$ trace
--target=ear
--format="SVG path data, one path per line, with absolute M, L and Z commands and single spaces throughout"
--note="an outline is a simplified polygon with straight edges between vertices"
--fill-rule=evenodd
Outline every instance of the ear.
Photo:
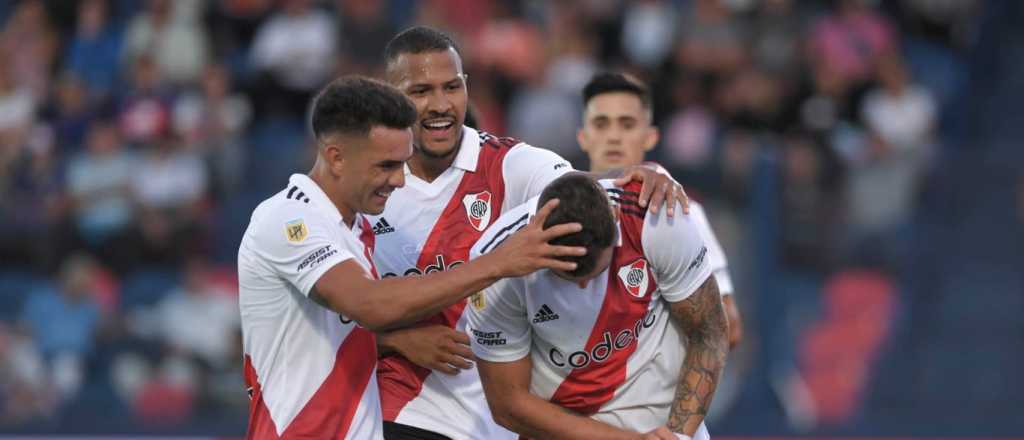
M 647 152 L 653 149 L 660 139 L 660 130 L 654 126 L 650 126 L 648 129 L 648 133 L 645 140 L 644 145 L 644 151 Z
M 320 154 L 330 170 L 332 174 L 337 176 L 343 174 L 346 161 L 346 153 L 350 153 L 347 148 L 339 144 L 332 144 L 322 147 Z
M 580 127 L 577 131 L 576 139 L 582 151 L 588 152 L 588 148 L 586 146 L 587 142 L 584 141 L 585 137 L 584 128 Z

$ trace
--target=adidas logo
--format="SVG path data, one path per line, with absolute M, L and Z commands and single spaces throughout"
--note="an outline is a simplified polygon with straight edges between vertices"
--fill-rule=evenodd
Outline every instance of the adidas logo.
M 372 228 L 374 235 L 380 235 L 393 232 L 395 231 L 395 228 L 393 227 L 382 217 Z
M 561 317 L 556 313 L 555 313 L 550 309 L 548 305 L 543 304 L 539 310 L 535 314 L 532 322 L 536 324 L 556 320 Z

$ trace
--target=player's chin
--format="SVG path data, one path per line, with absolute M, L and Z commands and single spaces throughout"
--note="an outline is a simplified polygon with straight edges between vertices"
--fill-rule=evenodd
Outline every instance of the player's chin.
M 370 196 L 370 198 L 364 205 L 364 212 L 371 215 L 378 215 L 382 213 L 385 209 L 387 201 L 389 197 L 385 197 L 375 193 Z
M 421 137 L 421 141 L 416 145 L 429 156 L 442 157 L 446 156 L 457 148 L 457 136 L 446 136 L 440 137 L 436 136 L 432 136 L 428 133 L 424 133 L 424 136 Z

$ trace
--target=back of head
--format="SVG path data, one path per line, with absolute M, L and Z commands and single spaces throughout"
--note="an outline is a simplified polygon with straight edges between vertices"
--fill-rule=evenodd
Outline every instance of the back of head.
M 384 58 L 386 65 L 390 67 L 402 54 L 418 54 L 430 52 L 445 51 L 452 48 L 458 51 L 458 47 L 452 38 L 439 30 L 424 26 L 414 26 L 399 33 L 388 42 L 385 48 Z
M 591 273 L 595 268 L 602 250 L 612 246 L 616 235 L 615 220 L 605 190 L 591 177 L 582 173 L 568 173 L 551 182 L 541 193 L 538 206 L 542 206 L 552 199 L 559 199 L 559 204 L 551 213 L 544 223 L 545 228 L 564 223 L 576 222 L 582 225 L 582 231 L 558 237 L 550 242 L 555 245 L 578 246 L 587 247 L 587 255 L 580 257 L 567 257 L 562 259 L 577 262 L 577 269 L 567 274 L 576 277 Z
M 652 99 L 649 88 L 641 81 L 633 76 L 628 74 L 617 72 L 602 72 L 594 75 L 591 79 L 585 86 L 583 90 L 583 103 L 584 107 L 596 96 L 607 93 L 614 93 L 618 92 L 636 95 L 645 109 L 650 112 L 652 108 Z
M 382 126 L 395 129 L 405 129 L 411 127 L 416 119 L 416 109 L 404 94 L 390 85 L 377 80 L 359 76 L 346 76 L 331 82 L 315 98 L 311 123 L 314 136 L 319 140 L 331 135 L 340 135 L 366 137 L 374 126 Z

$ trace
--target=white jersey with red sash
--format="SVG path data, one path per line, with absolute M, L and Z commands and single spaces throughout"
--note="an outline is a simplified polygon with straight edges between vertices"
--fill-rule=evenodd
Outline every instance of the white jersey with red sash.
M 531 146 L 510 138 L 499 138 L 464 127 L 462 140 L 452 166 L 430 183 L 413 175 L 406 168 L 406 186 L 393 192 L 382 215 L 369 217 L 375 240 L 373 259 L 382 277 L 420 275 L 437 271 L 454 269 L 468 260 L 470 248 L 508 206 L 515 206 L 538 194 L 551 181 L 572 169 L 570 164 L 553 152 Z M 491 439 L 514 438 L 512 434 L 493 422 L 475 368 L 450 376 L 419 367 L 400 356 L 387 356 L 378 365 L 378 378 L 384 419 L 442 434 L 455 439 Z M 422 324 L 440 324 L 460 329 L 465 326 L 464 311 L 467 302 L 462 301 L 425 320 Z
M 375 335 L 348 319 L 316 303 L 309 295 L 319 278 L 333 266 L 350 259 L 355 261 L 376 279 L 377 273 L 370 259 L 373 235 L 365 218 L 358 216 L 351 228 L 346 225 L 336 207 L 308 176 L 297 174 L 291 177 L 288 187 L 260 204 L 254 211 L 240 246 L 238 256 L 239 294 L 244 357 L 244 377 L 251 401 L 247 439 L 286 439 L 311 438 L 335 440 L 356 439 L 382 439 L 382 421 L 377 385 L 374 376 L 377 357 Z
M 636 204 L 640 183 L 630 183 L 621 189 L 613 187 L 610 180 L 601 180 L 612 201 L 619 205 L 618 238 L 611 265 L 582 288 L 545 270 L 524 277 L 499 281 L 470 300 L 467 327 L 476 357 L 493 362 L 510 362 L 530 356 L 532 363 L 531 392 L 562 407 L 624 429 L 646 432 L 665 424 L 686 350 L 669 316 L 669 304 L 687 299 L 712 273 L 707 248 L 693 220 L 684 214 L 669 219 L 664 211 L 652 216 Z M 504 214 L 474 247 L 473 256 L 489 252 L 536 213 L 537 198 Z

